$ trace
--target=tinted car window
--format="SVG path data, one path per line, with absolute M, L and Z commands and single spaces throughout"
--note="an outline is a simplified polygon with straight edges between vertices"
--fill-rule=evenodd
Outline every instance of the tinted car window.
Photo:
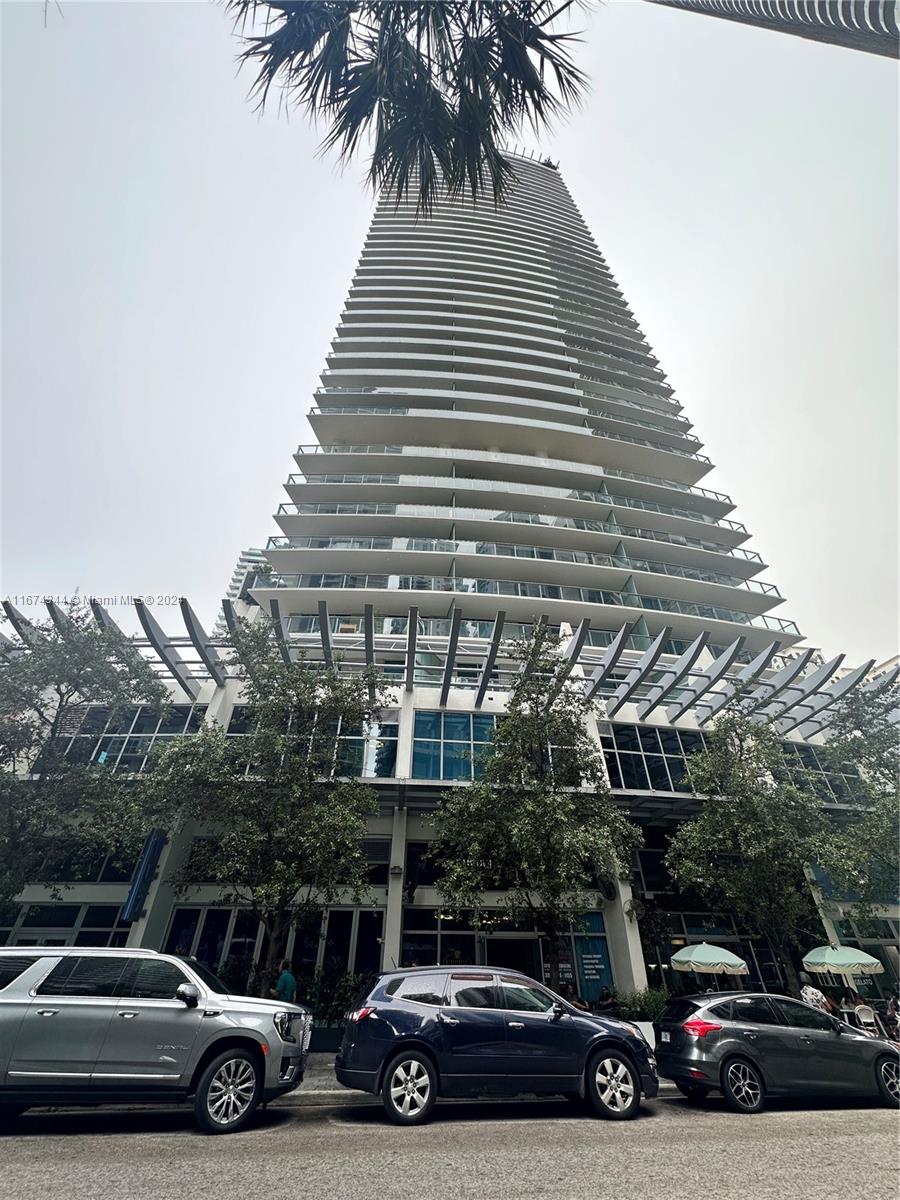
M 451 975 L 449 986 L 449 1003 L 453 1006 L 471 1008 L 498 1008 L 492 976 L 488 975 Z
M 708 1010 L 708 1015 L 721 1020 L 732 1020 L 732 1001 L 718 1004 Z
M 116 989 L 128 959 L 121 957 L 83 957 L 70 955 L 57 964 L 36 991 L 36 995 L 76 996 L 85 997 L 108 997 L 116 994 Z
M 554 998 L 540 987 L 506 977 L 501 977 L 501 1007 L 506 1010 L 538 1012 L 546 1012 L 550 1010 L 555 1002 Z
M 826 1013 L 799 1003 L 785 1000 L 773 1001 L 790 1026 L 808 1029 L 825 1030 L 832 1030 L 832 1021 Z
M 0 960 L 0 990 L 8 986 L 37 961 L 37 957 L 15 956 L 2 956 Z
M 394 994 L 397 998 L 429 1005 L 440 1006 L 443 1002 L 447 977 L 445 973 L 421 974 L 407 976 Z
M 680 999 L 673 999 L 668 1001 L 659 1019 L 663 1021 L 681 1022 L 695 1012 L 700 1007 L 698 1003 L 690 1000 Z
M 739 1022 L 768 1025 L 779 1025 L 780 1021 L 768 1002 L 764 997 L 745 997 L 733 1001 L 732 1019 Z
M 177 988 L 182 984 L 189 982 L 184 973 L 175 965 L 167 961 L 144 958 L 128 960 L 128 966 L 116 990 L 118 996 L 142 999 L 174 999 Z

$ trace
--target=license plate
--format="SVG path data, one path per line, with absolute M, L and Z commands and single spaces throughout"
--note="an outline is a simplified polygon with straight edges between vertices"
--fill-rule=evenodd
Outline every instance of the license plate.
M 666 1031 L 662 1031 L 660 1035 L 660 1040 L 662 1043 L 666 1043 L 670 1042 L 670 1033 Z

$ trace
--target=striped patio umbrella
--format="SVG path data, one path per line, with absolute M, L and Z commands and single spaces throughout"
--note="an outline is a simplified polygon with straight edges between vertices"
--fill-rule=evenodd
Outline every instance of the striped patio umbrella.
M 671 957 L 670 961 L 673 968 L 678 971 L 714 974 L 741 975 L 750 973 L 746 961 L 724 948 L 705 943 L 686 946 Z

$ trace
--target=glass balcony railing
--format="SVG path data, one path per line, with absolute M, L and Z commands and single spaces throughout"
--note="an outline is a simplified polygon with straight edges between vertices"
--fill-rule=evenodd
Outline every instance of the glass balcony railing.
M 250 586 L 271 589 L 305 589 L 376 590 L 460 593 L 557 600 L 680 614 L 733 623 L 799 636 L 799 631 L 793 622 L 733 610 L 714 605 L 700 604 L 666 598 L 580 587 L 520 581 L 419 575 L 322 573 L 258 575 Z
M 462 508 L 447 506 L 361 502 L 333 503 L 314 503 L 280 504 L 276 516 L 317 515 L 371 515 L 433 517 L 449 520 L 469 520 L 539 525 L 603 533 L 619 536 L 629 536 L 741 558 L 747 561 L 763 563 L 761 557 L 755 552 L 729 547 L 703 539 L 651 530 L 611 521 L 589 521 L 584 519 L 514 511 L 478 508 Z
M 612 506 L 627 507 L 671 515 L 747 534 L 746 526 L 723 518 L 718 519 L 694 510 L 600 491 L 558 488 L 547 485 L 530 485 L 507 481 L 482 480 L 444 476 L 356 475 L 339 476 L 323 475 L 290 475 L 287 481 L 287 486 L 302 486 L 307 482 L 392 483 L 412 487 L 444 487 L 457 491 L 474 490 L 578 500 Z
M 731 498 L 725 494 L 661 477 L 606 467 L 599 468 L 565 460 L 536 458 L 537 456 L 471 449 L 439 447 L 375 445 L 326 445 L 318 444 L 299 444 L 296 453 L 301 456 L 324 454 L 387 454 L 426 455 L 430 457 L 461 458 L 470 461 L 482 461 L 497 462 L 534 467 L 542 470 L 553 469 L 568 469 L 583 473 L 587 471 L 609 477 L 629 479 L 712 499 L 732 505 Z
M 489 555 L 605 567 L 612 569 L 652 573 L 739 588 L 778 598 L 780 594 L 775 585 L 691 566 L 685 566 L 621 555 L 611 555 L 564 548 L 474 540 L 461 540 L 407 537 L 371 536 L 335 536 L 327 537 L 269 537 L 266 549 L 292 549 L 350 551 L 363 550 L 406 552 L 434 552 L 458 555 Z
M 496 419 L 493 414 L 466 410 L 432 410 L 425 408 L 406 408 L 373 406 L 367 407 L 351 406 L 322 409 L 314 406 L 306 414 L 308 419 L 325 415 L 361 415 L 374 416 L 393 415 L 416 416 L 450 416 L 467 419 Z M 650 439 L 635 437 L 606 430 L 591 429 L 589 435 L 650 448 L 705 463 L 711 463 L 707 456 Z M 558 422 L 546 421 L 541 418 L 533 422 L 536 427 L 550 426 L 566 433 L 581 434 L 588 432 L 577 426 L 568 426 Z

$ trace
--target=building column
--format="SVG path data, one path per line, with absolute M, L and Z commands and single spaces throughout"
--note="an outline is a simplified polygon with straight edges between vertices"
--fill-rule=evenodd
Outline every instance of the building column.
M 607 940 L 615 986 L 619 994 L 647 988 L 648 984 L 637 919 L 629 914 L 632 903 L 632 891 L 629 883 L 620 880 L 617 886 L 617 898 L 604 906 L 603 911 Z
M 388 889 L 384 925 L 382 951 L 382 970 L 389 970 L 399 966 L 401 950 L 402 914 L 404 895 L 407 827 L 407 809 L 398 805 L 394 810 L 393 816 Z
M 183 830 L 168 840 L 162 851 L 155 875 L 149 886 L 141 915 L 131 925 L 127 942 L 128 947 L 140 947 L 158 950 L 162 948 L 175 900 L 174 891 L 170 881 L 187 861 L 194 835 Z

